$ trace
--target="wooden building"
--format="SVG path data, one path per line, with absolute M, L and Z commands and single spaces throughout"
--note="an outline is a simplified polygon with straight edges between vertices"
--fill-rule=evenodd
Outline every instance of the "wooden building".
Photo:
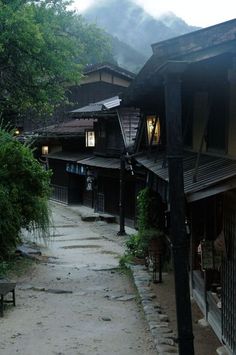
M 52 182 L 53 190 L 53 198 L 58 201 L 66 203 L 80 203 L 93 208 L 97 211 L 119 215 L 119 187 L 120 165 L 120 155 L 134 144 L 137 131 L 138 120 L 136 118 L 133 127 L 132 115 L 137 113 L 127 108 L 126 112 L 120 108 L 120 100 L 118 96 L 111 96 L 125 90 L 133 79 L 134 75 L 126 70 L 108 63 L 103 63 L 98 65 L 88 66 L 85 71 L 85 76 L 80 86 L 71 89 L 71 99 L 78 109 L 67 113 L 67 119 L 61 123 L 37 130 L 39 136 L 37 140 L 40 153 L 42 147 L 48 147 L 47 155 L 43 154 L 42 159 L 46 160 L 49 167 L 53 172 Z M 132 197 L 126 207 L 127 218 L 133 218 L 134 214 L 133 200 L 134 192 L 134 186 L 127 181 L 125 189 L 132 191 Z M 120 123 L 122 119 L 127 121 L 121 127 Z
M 82 203 L 86 198 L 84 191 L 84 187 L 86 183 L 86 172 L 78 168 L 77 161 L 81 159 L 89 157 L 92 154 L 93 150 L 86 141 L 86 137 L 93 128 L 93 122 L 86 120 L 76 120 L 77 119 L 56 125 L 49 126 L 45 129 L 38 130 L 38 136 L 36 141 L 37 147 L 37 157 L 45 166 L 45 168 L 50 168 L 52 172 L 51 184 L 52 188 L 52 199 L 59 202 L 68 204 L 73 203 Z
M 68 93 L 69 101 L 73 103 L 75 108 L 79 108 L 108 98 L 123 93 L 133 80 L 136 75 L 129 71 L 113 64 L 109 63 L 99 63 L 97 64 L 89 65 L 85 67 L 84 71 L 84 75 L 79 86 L 72 87 Z
M 85 66 L 80 84 L 76 86 L 69 87 L 66 92 L 67 102 L 60 105 L 56 110 L 52 116 L 42 121 L 37 118 L 32 119 L 32 112 L 30 117 L 21 118 L 15 122 L 16 126 L 22 135 L 25 132 L 33 132 L 43 127 L 45 128 L 49 125 L 58 124 L 66 121 L 69 119 L 68 112 L 74 108 L 78 108 L 119 94 L 125 91 L 135 77 L 133 73 L 116 65 L 106 62 Z
M 137 138 L 137 148 L 139 152 L 135 157 L 137 168 L 143 167 L 148 185 L 160 194 L 167 207 L 166 214 L 167 220 L 170 211 L 173 225 L 176 205 L 173 201 L 173 196 L 179 196 L 179 191 L 173 191 L 175 184 L 175 175 L 170 172 L 170 164 L 173 168 L 173 159 L 183 166 L 184 214 L 190 248 L 191 292 L 207 320 L 230 354 L 236 354 L 236 142 L 236 19 L 152 45 L 153 55 L 147 62 L 129 88 L 125 96 L 123 104 L 140 107 L 143 119 Z M 177 235 L 172 235 L 173 244 Z M 172 195 L 172 206 L 169 202 Z M 178 172 L 176 168 L 176 180 Z
M 91 119 L 94 123 L 94 149 L 93 154 L 89 159 L 78 161 L 78 164 L 87 168 L 92 179 L 92 190 L 94 205 L 95 211 L 110 213 L 119 217 L 120 209 L 120 184 L 121 162 L 135 150 L 136 138 L 140 120 L 140 113 L 139 109 L 129 108 L 122 107 L 120 97 L 116 96 L 109 99 L 103 100 L 72 111 L 72 116 L 82 119 Z M 136 180 L 133 174 L 132 164 L 126 160 L 124 168 L 124 195 L 129 197 L 125 202 L 125 212 L 126 220 L 134 220 L 135 212 Z

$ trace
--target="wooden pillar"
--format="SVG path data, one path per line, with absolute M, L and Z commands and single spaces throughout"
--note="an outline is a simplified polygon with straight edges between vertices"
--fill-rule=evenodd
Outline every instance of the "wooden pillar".
M 120 196 L 119 205 L 120 217 L 119 215 L 120 223 L 120 229 L 117 235 L 120 236 L 126 235 L 125 228 L 125 197 L 124 192 L 125 182 L 124 177 L 125 179 L 125 157 L 122 155 L 120 158 Z
M 181 75 L 186 68 L 187 64 L 182 62 L 169 62 L 162 71 L 165 81 L 165 96 L 167 143 L 167 153 L 169 177 L 169 192 L 170 214 L 170 225 L 172 248 L 174 268 L 176 305 L 179 351 L 179 355 L 194 355 L 191 308 L 188 267 L 189 267 L 189 254 L 188 242 L 185 223 L 185 203 L 183 173 L 183 146 L 181 116 Z

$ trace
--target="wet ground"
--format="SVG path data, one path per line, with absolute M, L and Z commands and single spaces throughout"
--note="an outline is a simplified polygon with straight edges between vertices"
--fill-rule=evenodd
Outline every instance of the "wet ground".
M 12 355 L 16 354 L 25 355 L 99 355 L 103 354 L 136 355 L 155 355 L 151 337 L 141 308 L 137 299 L 137 293 L 129 276 L 118 269 L 119 259 L 124 251 L 124 238 L 117 237 L 118 225 L 110 224 L 103 222 L 83 222 L 76 211 L 61 205 L 53 204 L 53 215 L 55 228 L 54 234 L 46 248 L 41 246 L 43 253 L 49 257 L 46 261 L 36 265 L 30 273 L 18 280 L 16 292 L 16 308 L 8 306 L 1 321 L 0 355 Z

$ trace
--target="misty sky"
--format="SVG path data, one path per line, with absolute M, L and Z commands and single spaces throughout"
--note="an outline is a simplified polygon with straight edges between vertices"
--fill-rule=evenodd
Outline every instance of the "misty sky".
M 191 0 L 132 0 L 140 5 L 148 12 L 153 16 L 157 16 L 164 12 L 171 11 L 186 21 L 189 25 L 193 25 L 203 27 L 209 26 L 232 19 L 236 17 L 236 0 Z M 104 0 L 74 0 L 74 7 L 80 12 L 81 12 L 93 3 L 97 3 Z

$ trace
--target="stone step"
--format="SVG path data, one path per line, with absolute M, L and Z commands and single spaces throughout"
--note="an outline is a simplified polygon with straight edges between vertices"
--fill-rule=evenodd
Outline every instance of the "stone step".
M 108 223 L 116 223 L 116 217 L 112 215 L 103 213 L 99 213 L 99 219 L 103 221 L 106 221 Z

